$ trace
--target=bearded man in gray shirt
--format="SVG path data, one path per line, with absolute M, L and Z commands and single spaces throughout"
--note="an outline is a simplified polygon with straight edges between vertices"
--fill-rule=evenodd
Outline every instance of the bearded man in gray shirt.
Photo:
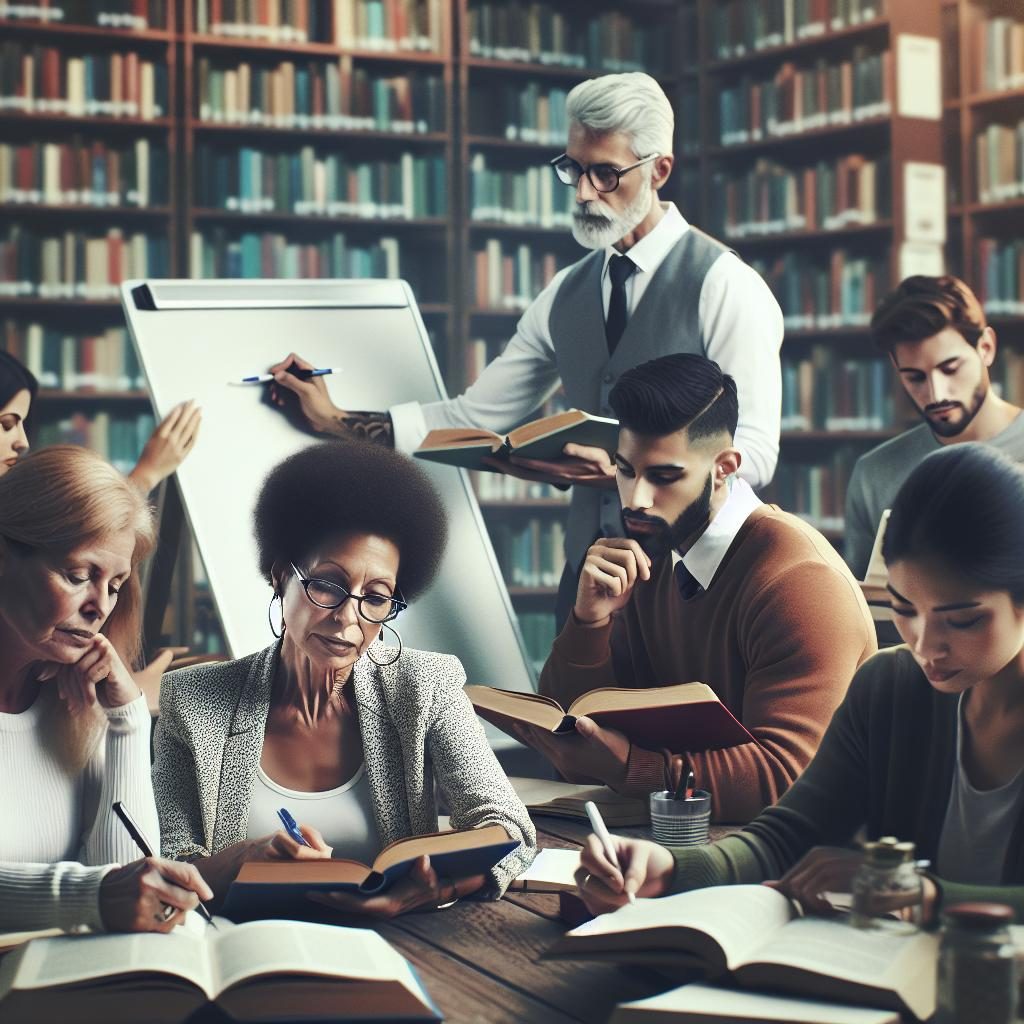
M 991 388 L 990 372 L 997 350 L 996 332 L 987 324 L 979 300 L 964 282 L 952 276 L 931 277 L 920 275 L 906 278 L 879 306 L 871 321 L 872 341 L 889 356 L 911 401 L 925 422 L 868 452 L 856 462 L 847 491 L 845 521 L 845 559 L 855 575 L 863 579 L 882 512 L 890 506 L 902 483 L 926 455 L 946 445 L 979 440 L 1002 450 L 1015 460 L 1024 462 L 1024 417 L 1020 408 L 998 397 Z

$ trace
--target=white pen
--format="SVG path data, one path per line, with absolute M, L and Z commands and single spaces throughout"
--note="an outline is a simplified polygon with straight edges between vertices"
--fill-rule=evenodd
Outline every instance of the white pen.
M 611 837 L 596 805 L 591 801 L 587 801 L 584 806 L 594 832 L 602 844 L 607 858 L 621 873 L 621 868 L 613 846 Z M 628 901 L 632 905 L 636 903 L 635 895 L 629 891 L 625 891 Z
M 253 384 L 268 383 L 275 380 L 275 375 L 264 373 L 244 377 L 236 381 L 229 381 L 230 384 Z M 296 375 L 307 379 L 315 377 L 324 376 L 342 372 L 340 368 L 318 368 L 320 369 L 306 370 L 301 369 L 296 371 Z

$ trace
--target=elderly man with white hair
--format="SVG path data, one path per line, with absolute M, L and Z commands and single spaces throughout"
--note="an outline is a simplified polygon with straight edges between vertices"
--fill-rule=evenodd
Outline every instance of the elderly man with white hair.
M 577 192 L 572 235 L 591 253 L 558 273 L 524 313 L 510 342 L 461 396 L 432 404 L 406 403 L 384 412 L 346 412 L 331 404 L 322 378 L 303 379 L 286 372 L 294 354 L 275 367 L 278 383 L 297 394 L 309 425 L 322 433 L 358 432 L 411 452 L 431 428 L 484 427 L 502 433 L 529 415 L 562 384 L 569 404 L 594 414 L 609 415 L 608 395 L 623 372 L 651 359 L 676 352 L 708 356 L 737 381 L 741 417 L 734 441 L 743 455 L 739 476 L 755 487 L 770 482 L 778 456 L 781 397 L 779 354 L 783 331 L 781 310 L 762 278 L 727 247 L 690 225 L 673 203 L 658 200 L 672 170 L 673 110 L 657 81 L 642 72 L 600 76 L 577 85 L 566 98 L 569 129 L 566 151 L 551 163 L 560 181 Z M 523 475 L 575 485 L 566 537 L 567 565 L 559 591 L 558 618 L 561 625 L 575 598 L 577 574 L 589 546 L 598 536 L 618 536 L 622 531 L 612 465 L 605 451 L 567 444 L 563 460 L 522 464 Z

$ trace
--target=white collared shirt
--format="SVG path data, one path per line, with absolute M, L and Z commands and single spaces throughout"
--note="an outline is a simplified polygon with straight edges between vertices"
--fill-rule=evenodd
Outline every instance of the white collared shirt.
M 772 478 L 778 457 L 781 416 L 781 373 L 779 356 L 784 324 L 778 303 L 759 274 L 732 253 L 722 253 L 704 278 L 699 301 L 698 318 L 705 355 L 736 379 L 739 401 L 739 421 L 734 442 L 743 455 L 739 474 L 755 487 L 765 486 Z M 449 427 L 482 427 L 502 433 L 531 414 L 558 388 L 559 378 L 549 320 L 555 297 L 570 267 L 561 270 L 521 316 L 516 331 L 501 355 L 488 364 L 475 382 L 460 396 L 433 404 L 405 403 L 391 408 L 396 448 L 409 453 L 417 447 L 429 429 Z M 659 265 L 690 226 L 673 203 L 661 203 L 665 214 L 652 230 L 627 251 L 638 268 L 626 281 L 627 312 L 631 315 Z M 611 290 L 606 263 L 618 251 L 609 246 L 606 250 L 601 292 L 606 316 Z
M 672 552 L 673 568 L 681 560 L 690 573 L 705 590 L 709 589 L 711 582 L 739 531 L 751 513 L 763 504 L 745 480 L 733 477 L 728 498 L 704 532 L 684 555 L 680 556 L 676 550 Z

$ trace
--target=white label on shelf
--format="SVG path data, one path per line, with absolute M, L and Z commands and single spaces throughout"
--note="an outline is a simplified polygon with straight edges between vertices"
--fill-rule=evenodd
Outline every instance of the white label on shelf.
M 937 38 L 901 33 L 897 39 L 897 114 L 903 117 L 939 120 L 942 115 L 941 78 L 940 71 L 940 44 Z
M 904 165 L 905 226 L 903 235 L 908 242 L 942 243 L 946 242 L 947 226 L 946 199 L 946 168 L 940 164 L 909 161 Z
M 901 280 L 909 276 L 916 275 L 939 276 L 946 273 L 943 248 L 941 244 L 937 244 L 921 242 L 904 242 L 899 248 L 899 276 Z

